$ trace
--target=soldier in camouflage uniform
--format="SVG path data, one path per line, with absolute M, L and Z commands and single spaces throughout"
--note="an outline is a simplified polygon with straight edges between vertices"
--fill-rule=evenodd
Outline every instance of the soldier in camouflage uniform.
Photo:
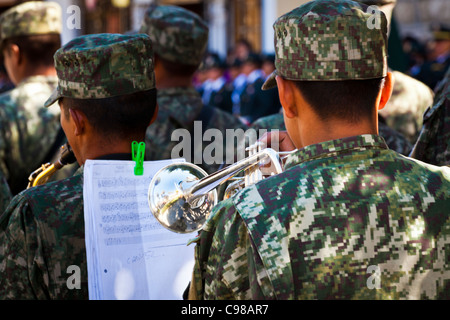
M 15 88 L 0 95 L 0 165 L 6 176 L 12 193 L 16 194 L 27 187 L 29 174 L 46 162 L 50 161 L 53 155 L 59 153 L 59 148 L 64 142 L 64 134 L 60 128 L 59 117 L 59 109 L 48 110 L 42 106 L 57 84 L 56 72 L 53 63 L 53 55 L 61 44 L 60 35 L 62 27 L 62 15 L 60 6 L 53 2 L 32 1 L 21 4 L 6 11 L 0 16 L 1 38 L 1 49 L 3 54 L 5 66 L 11 79 L 15 83 Z
M 297 150 L 288 156 L 283 173 L 270 177 L 242 190 L 233 197 L 218 204 L 211 214 L 197 240 L 196 261 L 189 298 L 208 299 L 420 299 L 449 298 L 450 263 L 446 248 L 450 242 L 450 169 L 431 165 L 402 156 L 388 149 L 385 142 L 376 132 L 376 109 L 385 106 L 392 90 L 392 75 L 387 70 L 387 21 L 382 13 L 380 28 L 367 29 L 367 22 L 371 15 L 366 13 L 366 5 L 351 1 L 316 0 L 305 4 L 278 18 L 274 24 L 276 49 L 276 70 L 263 87 L 278 86 L 287 129 Z M 307 88 L 329 93 L 310 96 Z M 349 104 L 359 100 L 366 103 Z
M 148 160 L 159 160 L 172 158 L 172 150 L 178 145 L 184 143 L 173 139 L 172 134 L 178 129 L 187 130 L 190 134 L 192 145 L 195 141 L 194 130 L 194 122 L 201 121 L 202 132 L 197 133 L 203 136 L 204 131 L 214 128 L 220 130 L 224 137 L 226 129 L 248 129 L 240 121 L 229 113 L 216 108 L 204 106 L 200 95 L 192 84 L 192 78 L 202 61 L 207 45 L 209 31 L 207 25 L 199 16 L 181 7 L 152 5 L 147 9 L 140 31 L 149 35 L 155 45 L 155 73 L 158 92 L 158 117 L 154 124 L 148 128 L 146 138 L 146 156 Z M 192 162 L 199 165 L 209 173 L 215 172 L 225 161 L 214 161 L 208 164 L 202 156 L 201 161 L 193 161 L 195 155 L 201 155 L 207 145 L 197 144 L 190 149 L 190 156 L 182 154 L 188 162 Z M 234 150 L 226 150 L 226 139 L 223 144 L 224 155 Z
M 81 168 L 72 177 L 28 189 L 13 198 L 9 206 L 0 217 L 0 299 L 88 299 L 88 293 L 83 204 L 83 165 L 87 159 L 131 160 L 131 141 L 144 141 L 146 128 L 156 117 L 156 95 L 152 43 L 147 35 L 94 34 L 75 38 L 56 52 L 55 63 L 59 81 L 58 86 L 44 105 L 48 107 L 58 101 L 60 106 L 62 126 Z M 71 275 L 67 270 L 70 265 L 79 267 L 80 289 L 69 289 L 66 283 Z
M 425 112 L 423 121 L 424 123 L 418 139 L 410 156 L 416 159 L 432 164 L 441 166 L 444 165 L 450 166 L 450 68 L 444 78 L 437 86 L 435 100 L 433 106 Z
M 386 107 L 379 111 L 380 116 L 383 117 L 385 123 L 391 128 L 399 132 L 413 145 L 415 142 L 422 127 L 422 119 L 425 111 L 433 102 L 434 93 L 426 84 L 399 71 L 392 71 L 394 82 L 394 86 L 392 95 Z M 389 22 L 390 20 L 397 0 L 355 0 L 370 6 L 378 6 L 386 15 Z M 380 135 L 384 136 L 380 131 Z

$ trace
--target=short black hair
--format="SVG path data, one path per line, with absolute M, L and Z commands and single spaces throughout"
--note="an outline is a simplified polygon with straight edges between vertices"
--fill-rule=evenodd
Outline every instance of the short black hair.
M 324 120 L 335 118 L 341 119 L 353 124 L 358 122 L 364 117 L 371 117 L 373 114 L 373 108 L 380 90 L 384 84 L 384 78 L 376 78 L 374 79 L 334 81 L 293 81 L 295 85 L 320 118 Z
M 156 54 L 155 55 L 155 59 L 159 61 L 163 65 L 164 69 L 168 71 L 171 74 L 175 76 L 189 77 L 194 75 L 194 74 L 199 68 L 200 64 L 196 65 L 189 65 L 176 62 L 174 62 L 167 60 Z
M 86 116 L 89 122 L 96 131 L 111 141 L 118 138 L 122 139 L 128 137 L 145 136 L 145 132 L 156 110 L 157 100 L 157 92 L 155 88 L 150 90 L 124 95 L 99 99 L 77 99 L 64 97 L 62 105 L 65 118 L 69 118 L 69 109 L 81 110 Z
M 15 44 L 19 47 L 20 51 L 32 65 L 39 65 L 54 66 L 54 59 L 53 57 L 55 53 L 61 46 L 61 38 L 60 34 L 41 34 L 39 35 L 35 35 L 19 36 L 8 38 L 3 41 L 1 49 L 2 53 L 5 48 L 6 50 L 10 44 Z

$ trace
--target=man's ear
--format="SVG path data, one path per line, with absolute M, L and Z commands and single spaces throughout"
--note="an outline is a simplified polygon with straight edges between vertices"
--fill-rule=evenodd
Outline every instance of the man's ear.
M 297 116 L 297 110 L 295 102 L 295 94 L 293 86 L 294 85 L 291 81 L 286 80 L 279 76 L 276 77 L 276 78 L 279 95 L 280 102 L 283 108 L 285 116 L 289 118 L 293 118 Z
M 8 45 L 5 51 L 7 51 L 7 52 L 15 65 L 19 65 L 22 61 L 22 55 L 20 49 L 16 44 L 12 43 L 13 44 Z
M 378 110 L 380 110 L 384 108 L 389 100 L 392 94 L 395 80 L 393 74 L 390 72 L 388 72 L 384 80 L 384 85 L 382 89 L 380 91 Z
M 86 116 L 85 115 L 82 111 L 74 109 L 69 109 L 69 111 L 70 115 L 75 127 L 75 130 L 74 135 L 77 136 L 81 135 L 84 131 L 86 126 L 87 120 Z

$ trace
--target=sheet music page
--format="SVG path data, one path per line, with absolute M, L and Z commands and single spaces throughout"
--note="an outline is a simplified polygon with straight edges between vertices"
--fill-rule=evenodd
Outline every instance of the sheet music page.
M 197 234 L 179 234 L 166 229 L 152 216 L 148 204 L 148 187 L 153 176 L 158 170 L 170 163 L 184 161 L 183 159 L 144 162 L 144 176 L 134 176 L 134 161 L 87 160 L 84 169 L 84 203 L 89 295 L 89 299 L 105 299 L 109 300 L 122 299 L 130 300 L 135 299 L 141 300 L 150 299 L 179 300 L 191 279 L 194 262 L 194 245 L 186 245 Z

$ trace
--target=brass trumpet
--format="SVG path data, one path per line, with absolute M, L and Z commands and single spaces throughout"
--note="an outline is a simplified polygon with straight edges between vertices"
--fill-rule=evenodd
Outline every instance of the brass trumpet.
M 148 191 L 148 201 L 151 212 L 164 227 L 176 233 L 188 233 L 200 230 L 206 221 L 213 207 L 217 204 L 218 200 L 216 188 L 241 172 L 245 171 L 243 182 L 239 182 L 241 186 L 247 186 L 260 180 L 265 176 L 283 172 L 281 154 L 270 148 L 261 149 L 258 145 L 257 150 L 253 148 L 250 156 L 209 175 L 201 168 L 191 163 L 173 163 L 159 170 L 152 179 Z M 269 174 L 266 166 L 262 167 L 266 169 L 264 173 L 260 170 L 260 164 L 264 164 L 269 159 L 271 163 Z M 225 197 L 231 196 L 234 191 L 226 191 Z
M 28 179 L 29 180 L 28 184 L 27 189 L 32 187 L 46 183 L 50 177 L 54 175 L 56 171 L 60 170 L 62 168 L 66 165 L 74 163 L 76 159 L 70 145 L 67 143 L 60 147 L 60 154 L 58 159 L 53 163 L 47 163 L 43 164 L 37 169 L 31 173 Z

